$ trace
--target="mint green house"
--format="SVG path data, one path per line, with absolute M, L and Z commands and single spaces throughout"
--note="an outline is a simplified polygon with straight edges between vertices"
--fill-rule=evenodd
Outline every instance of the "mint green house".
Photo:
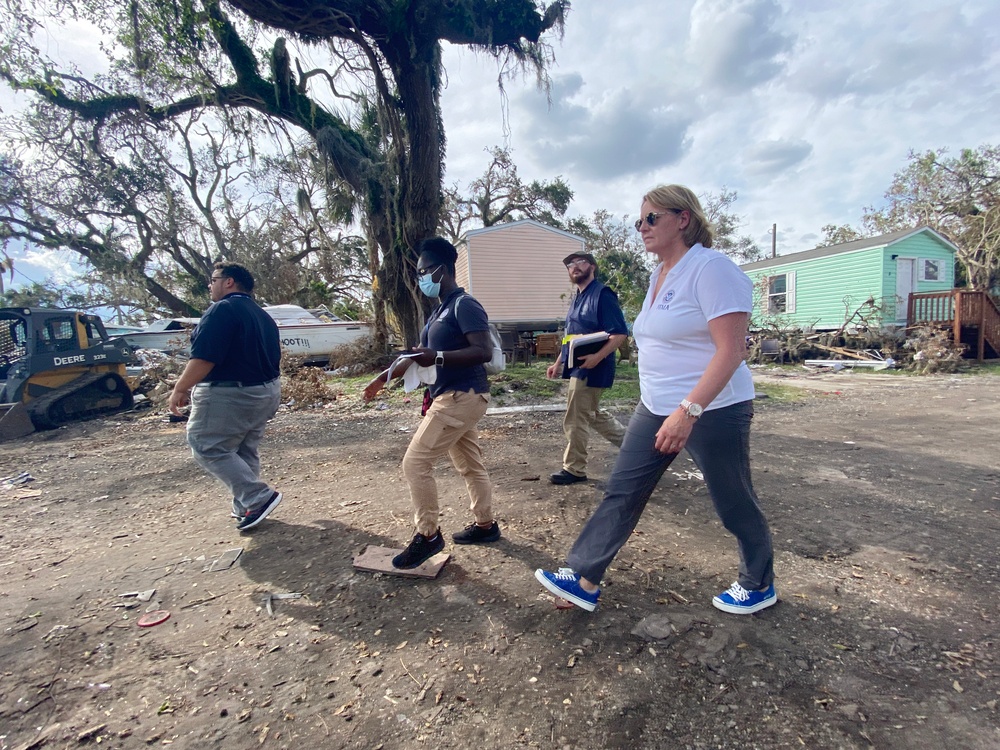
M 777 323 L 783 328 L 800 328 L 804 330 L 836 330 L 841 328 L 850 314 L 870 298 L 883 309 L 881 324 L 887 328 L 906 326 L 909 294 L 945 291 L 953 289 L 956 245 L 930 227 L 920 227 L 841 244 L 817 248 L 742 265 L 742 269 L 755 283 L 758 307 L 751 324 L 766 319 Z

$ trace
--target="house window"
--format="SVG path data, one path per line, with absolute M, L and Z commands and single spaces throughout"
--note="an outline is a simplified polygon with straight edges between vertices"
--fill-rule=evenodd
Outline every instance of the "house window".
M 919 281 L 943 281 L 943 262 L 938 259 L 928 259 L 925 258 L 918 261 L 919 277 Z
M 788 273 L 768 277 L 767 314 L 778 315 L 795 312 L 795 272 L 786 272 Z

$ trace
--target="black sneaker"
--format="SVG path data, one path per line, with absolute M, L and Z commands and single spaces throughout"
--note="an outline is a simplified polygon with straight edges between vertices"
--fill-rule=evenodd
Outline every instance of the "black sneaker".
M 478 524 L 474 523 L 467 527 L 462 531 L 453 534 L 452 539 L 457 544 L 482 544 L 496 542 L 501 538 L 501 534 L 498 524 L 494 521 L 489 528 L 482 528 Z
M 265 519 L 280 503 L 282 499 L 282 493 L 275 491 L 267 502 L 258 509 L 247 511 L 242 519 L 237 525 L 237 530 L 244 531 L 253 528 Z
M 433 537 L 427 537 L 419 533 L 415 534 L 412 541 L 403 552 L 393 558 L 392 563 L 395 568 L 404 569 L 410 569 L 418 567 L 444 548 L 444 540 L 439 528 Z
M 550 483 L 558 485 L 568 485 L 587 481 L 586 475 L 580 476 L 572 473 L 564 469 L 556 473 L 553 473 L 550 477 Z

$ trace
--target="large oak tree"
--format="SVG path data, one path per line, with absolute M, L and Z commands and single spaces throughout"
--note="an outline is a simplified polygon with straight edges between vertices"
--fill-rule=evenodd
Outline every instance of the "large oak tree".
M 950 238 L 959 248 L 957 258 L 970 286 L 978 290 L 1000 290 L 1000 146 L 983 145 L 975 149 L 964 149 L 956 156 L 950 156 L 945 149 L 909 154 L 907 166 L 894 175 L 892 184 L 886 194 L 886 205 L 878 209 L 866 209 L 863 219 L 866 235 L 870 236 L 921 225 L 928 225 Z
M 435 233 L 441 209 L 445 135 L 439 98 L 443 81 L 442 43 L 464 45 L 510 62 L 533 66 L 541 77 L 550 58 L 543 34 L 561 28 L 569 1 L 555 0 L 545 8 L 532 0 L 273 0 L 234 0 L 225 6 L 218 0 L 88 0 L 64 5 L 114 34 L 126 54 L 113 59 L 110 72 L 97 81 L 55 67 L 40 57 L 30 41 L 47 6 L 42 3 L 8 3 L 0 20 L 6 30 L 0 74 L 14 88 L 32 90 L 47 101 L 105 128 L 127 121 L 160 125 L 187 112 L 210 107 L 233 111 L 247 107 L 308 133 L 335 177 L 350 187 L 361 206 L 360 219 L 369 243 L 370 261 L 377 280 L 375 291 L 376 329 L 384 337 L 387 323 L 380 313 L 387 307 L 408 344 L 417 340 L 422 304 L 413 280 L 414 243 Z M 314 70 L 295 57 L 285 37 L 269 38 L 262 25 L 332 55 L 332 65 Z

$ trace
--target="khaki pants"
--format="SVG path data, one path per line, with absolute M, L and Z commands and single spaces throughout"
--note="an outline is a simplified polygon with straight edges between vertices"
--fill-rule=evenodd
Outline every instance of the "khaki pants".
M 567 406 L 563 424 L 564 432 L 568 442 L 563 456 L 563 469 L 578 476 L 586 476 L 587 451 L 591 427 L 615 446 L 620 447 L 626 428 L 608 412 L 599 407 L 599 399 L 604 389 L 587 386 L 586 380 L 574 377 L 569 382 Z
M 485 524 L 493 521 L 491 502 L 492 494 L 491 481 L 483 463 L 478 438 L 477 424 L 485 413 L 489 402 L 489 394 L 469 392 L 446 392 L 435 398 L 411 442 L 403 459 L 402 470 L 408 484 L 415 513 L 414 522 L 417 532 L 431 537 L 439 528 L 439 508 L 436 482 L 433 475 L 434 463 L 445 455 L 449 455 L 456 469 L 466 482 L 471 501 L 470 506 L 476 522 Z

